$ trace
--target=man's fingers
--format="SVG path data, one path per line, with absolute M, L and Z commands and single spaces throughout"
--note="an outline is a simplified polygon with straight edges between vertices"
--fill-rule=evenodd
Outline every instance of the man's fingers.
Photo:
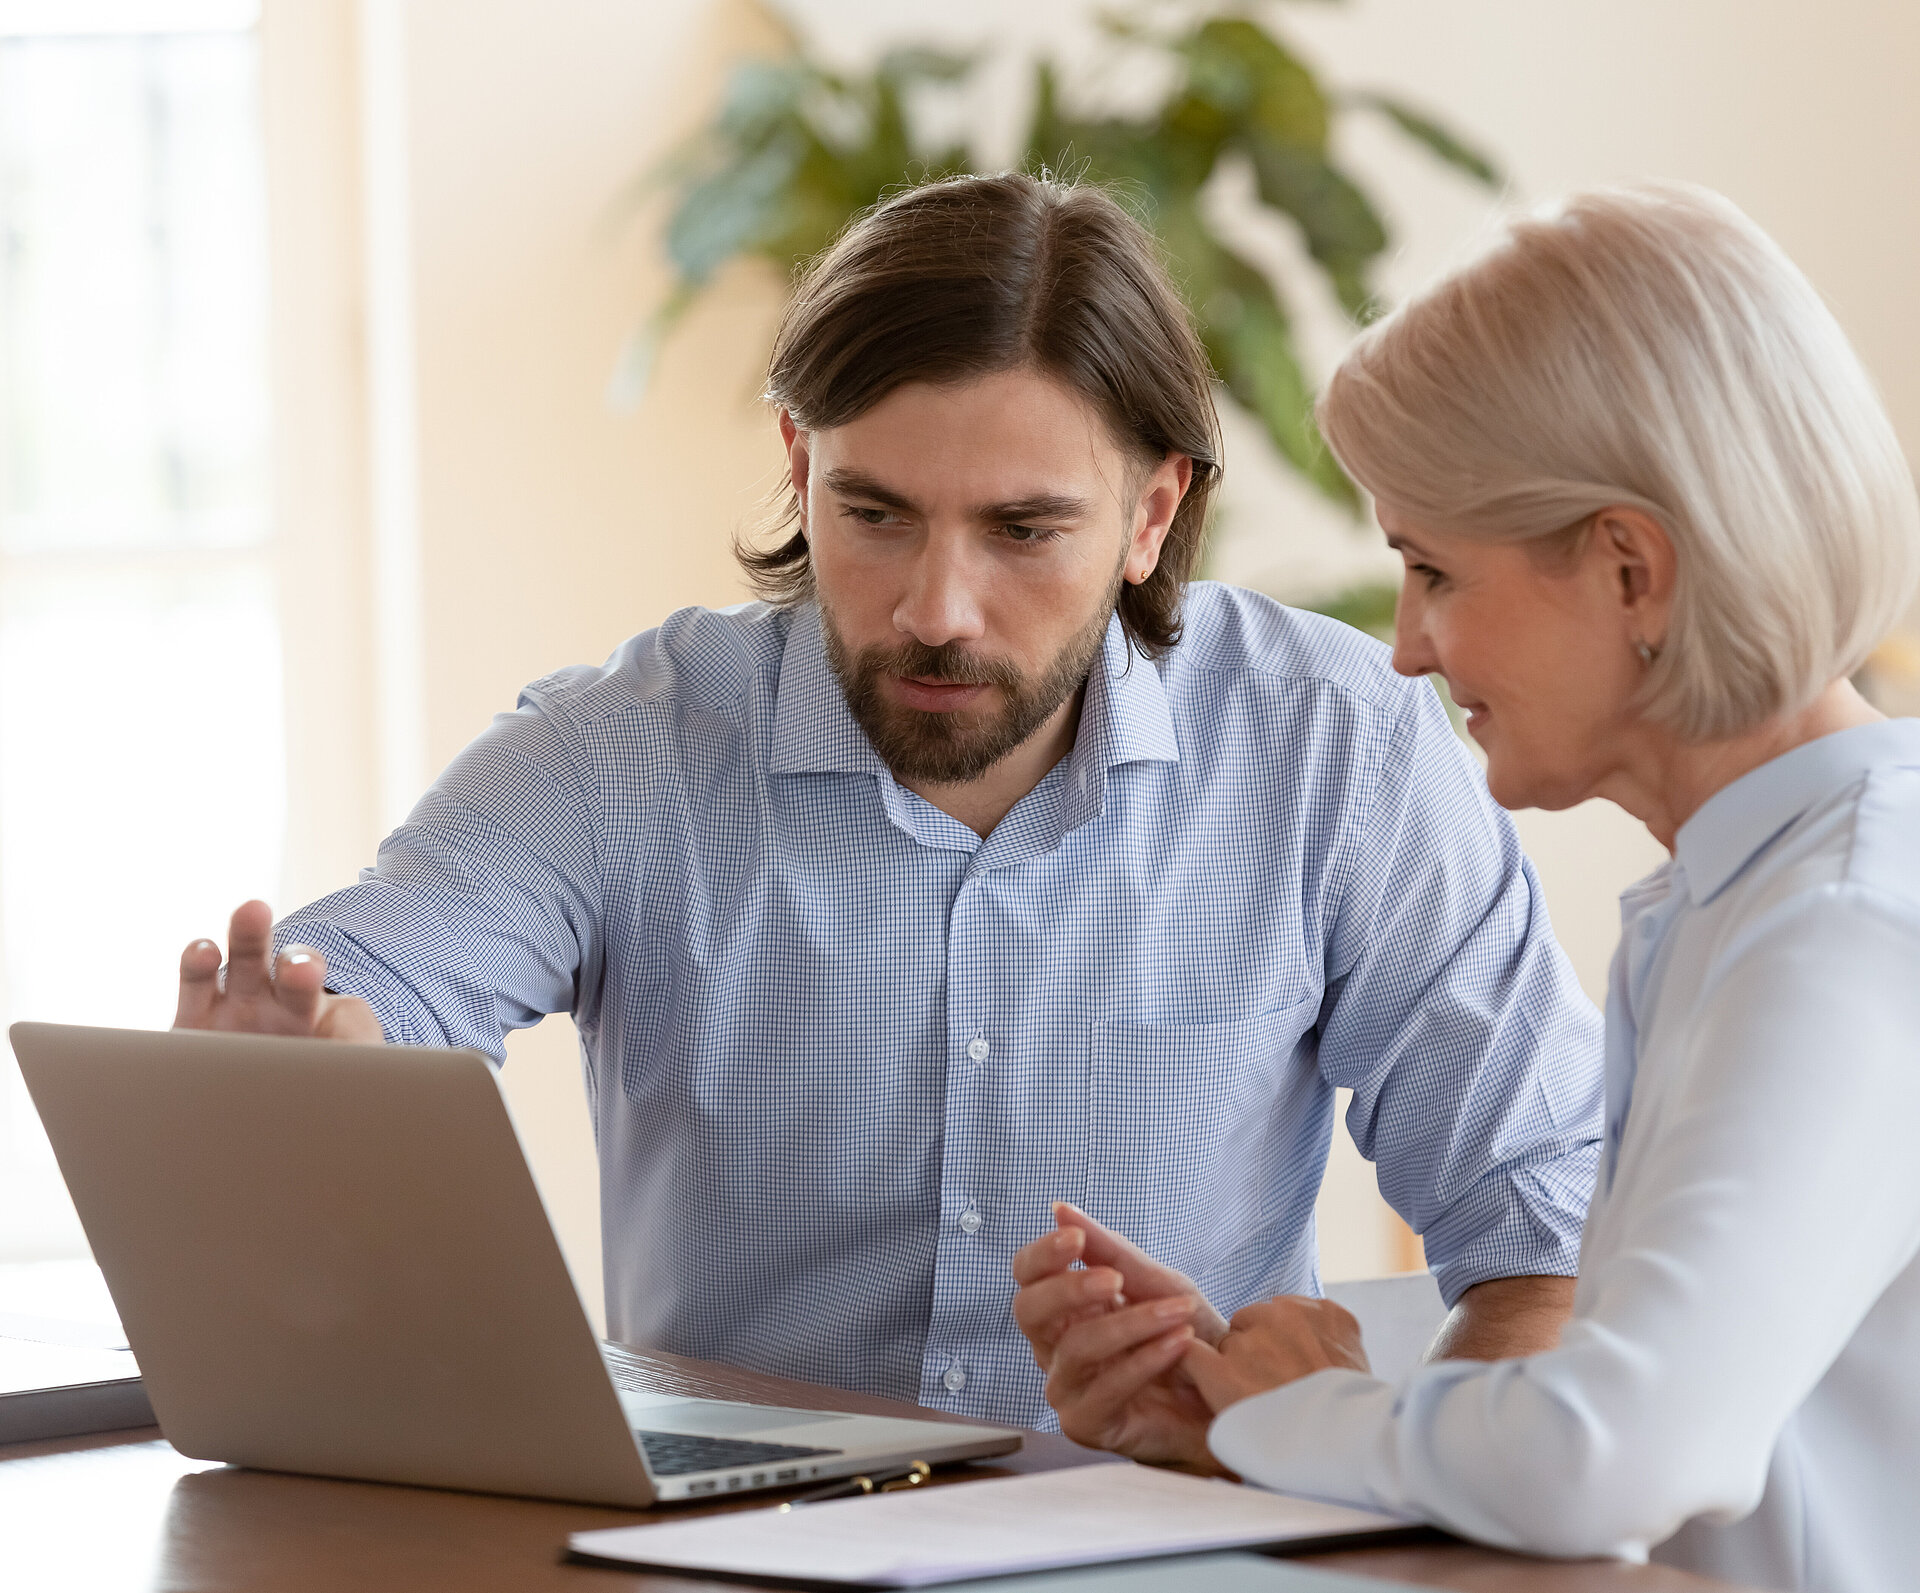
M 1193 1310 L 1191 1298 L 1179 1297 L 1139 1303 L 1074 1325 L 1056 1343 L 1047 1396 L 1056 1407 L 1079 1398 L 1116 1358 L 1125 1357 L 1145 1342 L 1158 1338 L 1176 1326 L 1186 1326 Z
M 1096 1375 L 1079 1388 L 1068 1407 L 1062 1408 L 1063 1431 L 1096 1434 L 1110 1431 L 1118 1424 L 1128 1408 L 1148 1386 L 1178 1364 L 1194 1340 L 1191 1327 L 1182 1323 L 1102 1364 Z
M 270 988 L 269 963 L 272 917 L 270 908 L 263 901 L 253 900 L 245 903 L 235 910 L 230 921 L 225 990 L 227 995 L 252 996 L 266 994 Z
M 1054 1203 L 1055 1222 L 1085 1234 L 1083 1256 L 1086 1266 L 1109 1265 L 1121 1273 L 1128 1299 L 1139 1300 L 1179 1294 L 1190 1295 L 1201 1303 L 1193 1322 L 1198 1336 L 1214 1344 L 1226 1333 L 1226 1322 L 1185 1275 L 1156 1261 L 1132 1243 L 1066 1201 Z
M 1052 1211 L 1058 1226 L 1080 1233 L 1091 1245 L 1103 1247 L 1107 1254 L 1128 1253 L 1141 1254 L 1137 1249 L 1072 1203 L 1062 1200 L 1053 1202 Z
M 246 902 L 232 917 L 231 954 L 225 966 L 226 982 L 222 991 L 220 947 L 209 939 L 196 940 L 183 951 L 180 967 L 180 991 L 175 1020 L 176 1028 L 239 1028 L 253 1032 L 305 1034 L 359 1043 L 384 1044 L 382 1025 L 370 1007 L 357 997 L 330 995 L 325 988 L 327 968 L 324 956 L 314 947 L 288 946 L 268 964 L 272 914 L 264 902 Z M 229 1005 L 226 998 L 238 995 L 241 1001 Z
M 1071 1324 L 1090 1314 L 1103 1314 L 1120 1300 L 1120 1276 L 1110 1269 L 1100 1269 L 1061 1273 L 1020 1288 L 1013 1297 L 1014 1320 L 1038 1352 L 1049 1348 Z
M 1189 1290 L 1193 1286 L 1183 1275 L 1157 1262 L 1138 1247 L 1069 1203 L 1060 1202 L 1055 1205 L 1056 1220 L 1084 1234 L 1084 1255 L 1088 1264 L 1105 1264 L 1120 1270 L 1136 1293 L 1167 1293 Z
M 325 961 L 320 953 L 310 947 L 296 946 L 283 949 L 275 960 L 273 972 L 273 995 L 280 1008 L 300 1026 L 310 1030 L 315 1026 L 324 998 Z
M 1025 1286 L 1064 1271 L 1080 1258 L 1085 1242 L 1085 1234 L 1076 1228 L 1068 1229 L 1056 1228 L 1021 1248 L 1013 1258 L 1012 1269 L 1016 1284 Z
M 210 1025 L 212 1010 L 218 994 L 218 975 L 221 963 L 220 949 L 216 943 L 207 939 L 199 939 L 188 945 L 181 957 L 179 995 L 174 1024 L 178 1028 L 204 1028 Z

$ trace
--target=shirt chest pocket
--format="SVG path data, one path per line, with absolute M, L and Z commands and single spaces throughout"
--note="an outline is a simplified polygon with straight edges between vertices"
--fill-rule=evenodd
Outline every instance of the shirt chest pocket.
M 1316 995 L 1283 1009 L 1230 1023 L 1195 1025 L 1097 1023 L 1093 1028 L 1089 1085 L 1089 1158 L 1086 1210 L 1167 1264 L 1198 1277 L 1264 1220 L 1314 1092 L 1321 1088 L 1317 1069 L 1295 1053 L 1317 1019 L 1319 999 Z

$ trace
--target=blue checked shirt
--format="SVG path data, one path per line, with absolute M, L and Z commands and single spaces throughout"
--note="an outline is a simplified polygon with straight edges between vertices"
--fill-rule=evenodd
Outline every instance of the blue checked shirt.
M 547 676 L 455 759 L 356 884 L 288 918 L 279 934 L 324 950 L 333 987 L 368 999 L 393 1041 L 503 1051 L 503 1032 L 567 1010 L 579 1027 L 599 1153 L 609 1329 L 615 1338 L 1004 1421 L 1051 1426 L 1038 1371 L 1010 1316 L 1010 1260 L 1067 1197 L 1195 1279 L 1224 1312 L 1279 1293 L 1318 1293 L 1314 1217 L 1339 1085 L 1354 1090 L 1347 1124 L 1393 1204 L 1421 1234 L 1447 1299 L 1494 1276 L 1574 1273 L 1601 1125 L 1600 1026 L 1553 939 L 1537 880 L 1430 688 L 1395 677 L 1378 642 L 1227 586 L 1195 585 L 1183 643 L 1157 666 L 1127 651 L 1116 621 L 1089 680 L 1075 747 L 985 840 L 895 782 L 845 708 L 812 610 L 681 611 L 593 667 Z

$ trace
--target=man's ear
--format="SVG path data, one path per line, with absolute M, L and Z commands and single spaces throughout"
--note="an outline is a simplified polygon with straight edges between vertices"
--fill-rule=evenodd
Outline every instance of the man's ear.
M 778 427 L 788 458 L 788 474 L 798 503 L 801 534 L 805 535 L 810 465 L 810 439 L 808 433 L 798 427 L 785 407 L 779 411 Z
M 1170 453 L 1143 475 L 1136 504 L 1133 533 L 1124 559 L 1124 579 L 1135 586 L 1148 579 L 1158 564 L 1163 544 L 1192 479 L 1192 459 L 1187 455 Z
M 1600 561 L 1619 606 L 1629 645 L 1659 651 L 1669 628 L 1678 565 L 1671 538 L 1658 521 L 1640 509 L 1622 506 L 1604 510 L 1595 519 L 1591 549 Z

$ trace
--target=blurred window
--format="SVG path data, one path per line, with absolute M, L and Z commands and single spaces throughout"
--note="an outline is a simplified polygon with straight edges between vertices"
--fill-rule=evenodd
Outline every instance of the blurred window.
M 235 3 L 0 3 L 0 1017 L 157 1027 L 171 1020 L 176 955 L 191 934 L 220 932 L 233 902 L 273 892 L 280 870 L 285 808 L 281 643 L 268 477 L 267 258 L 253 8 Z M 9 1053 L 0 1062 L 0 1260 L 84 1253 L 83 1239 Z

